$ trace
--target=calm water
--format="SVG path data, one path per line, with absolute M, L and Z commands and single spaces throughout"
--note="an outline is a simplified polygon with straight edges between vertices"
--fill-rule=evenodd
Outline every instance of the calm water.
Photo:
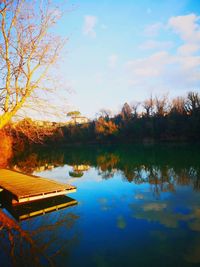
M 80 267 L 134 266 L 138 267 L 143 266 L 174 266 L 178 267 L 191 266 L 200 266 L 200 164 L 199 147 L 187 146 L 168 146 L 146 146 L 98 147 L 78 147 L 61 150 L 50 149 L 38 152 L 30 152 L 13 159 L 12 167 L 22 171 L 72 184 L 77 186 L 77 192 L 69 195 L 72 199 L 62 197 L 36 204 L 19 207 L 13 210 L 2 201 L 2 207 L 0 215 L 0 266 L 55 266 Z M 75 205 L 66 207 L 69 203 Z

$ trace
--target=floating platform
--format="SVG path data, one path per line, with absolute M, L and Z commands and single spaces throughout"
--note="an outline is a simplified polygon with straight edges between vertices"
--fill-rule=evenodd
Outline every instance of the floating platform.
M 36 176 L 23 174 L 22 173 L 5 169 L 0 169 L 0 188 L 4 189 L 4 192 L 8 193 L 12 200 L 12 205 L 34 201 L 46 198 L 53 197 L 61 195 L 67 195 L 65 194 L 76 192 L 76 187 L 68 184 L 64 184 L 48 179 Z

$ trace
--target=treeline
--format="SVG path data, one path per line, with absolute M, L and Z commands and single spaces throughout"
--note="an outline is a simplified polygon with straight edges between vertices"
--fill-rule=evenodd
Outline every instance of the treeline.
M 30 119 L 25 119 L 17 123 L 10 125 L 7 129 L 7 133 L 14 139 L 14 146 L 18 146 L 22 147 L 27 144 L 40 143 L 48 145 L 58 145 L 102 143 L 129 143 L 144 142 L 148 143 L 161 142 L 198 142 L 200 139 L 200 95 L 195 92 L 189 92 L 187 97 L 178 97 L 171 100 L 166 96 L 158 97 L 150 97 L 141 103 L 135 103 L 131 105 L 125 103 L 121 111 L 116 116 L 111 116 L 110 112 L 106 110 L 101 110 L 98 118 L 88 123 L 80 124 L 71 124 L 65 125 L 50 123 L 42 126 L 38 124 Z
M 51 136 L 46 139 L 47 143 L 52 142 L 58 142 L 70 144 L 75 143 L 101 143 L 105 142 L 112 143 L 141 142 L 179 141 L 200 141 L 200 94 L 193 92 L 189 92 L 187 97 L 179 97 L 175 98 L 170 101 L 167 96 L 157 97 L 151 97 L 143 102 L 130 105 L 125 103 L 120 113 L 111 118 L 109 111 L 101 110 L 100 116 L 95 120 L 87 124 L 73 125 L 65 126 L 60 128 Z

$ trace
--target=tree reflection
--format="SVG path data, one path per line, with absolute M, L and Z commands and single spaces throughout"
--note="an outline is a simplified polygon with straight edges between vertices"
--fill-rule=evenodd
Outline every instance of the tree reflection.
M 26 172 L 31 173 L 34 171 L 42 171 L 46 169 L 51 169 L 57 166 L 62 166 L 65 164 L 72 166 L 76 174 L 77 173 L 83 172 L 82 167 L 86 165 L 88 170 L 92 166 L 96 168 L 103 179 L 110 179 L 119 171 L 125 181 L 132 182 L 138 184 L 148 183 L 155 195 L 159 196 L 160 192 L 175 192 L 175 185 L 192 185 L 195 190 L 200 190 L 200 159 L 198 153 L 199 149 L 196 147 L 179 146 L 178 148 L 171 146 L 153 146 L 148 147 L 142 146 L 103 147 L 105 148 L 93 147 L 78 147 L 68 148 L 64 150 L 60 149 L 54 149 L 34 150 L 29 153 L 15 156 L 10 167 Z
M 13 266 L 55 266 L 55 257 L 64 253 L 64 251 L 68 251 L 72 245 L 78 241 L 78 237 L 77 232 L 69 236 L 69 230 L 72 228 L 79 217 L 73 213 L 69 213 L 62 216 L 62 214 L 57 219 L 52 221 L 52 217 L 48 214 L 45 218 L 45 225 L 35 225 L 34 223 L 29 225 L 30 230 L 25 230 L 14 220 L 1 210 L 0 211 L 0 236 L 1 246 L 4 250 L 4 254 L 8 256 L 11 260 Z M 59 235 L 59 229 L 62 229 L 62 239 Z
M 25 173 L 31 174 L 35 171 L 40 171 L 53 169 L 55 167 L 64 165 L 64 157 L 63 153 L 57 153 L 45 154 L 47 153 L 41 154 L 40 152 L 36 151 L 34 152 L 26 153 L 22 153 L 24 154 L 18 156 L 18 155 L 14 157 L 11 164 L 10 163 L 10 168 Z
M 119 156 L 112 153 L 106 153 L 104 154 L 98 155 L 96 159 L 97 164 L 98 168 L 99 174 L 101 174 L 104 179 L 108 179 L 112 177 L 113 177 L 120 159 L 119 160 Z

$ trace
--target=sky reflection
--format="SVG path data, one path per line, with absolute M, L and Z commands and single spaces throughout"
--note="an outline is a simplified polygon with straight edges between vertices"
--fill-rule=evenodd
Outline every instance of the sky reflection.
M 28 232 L 39 247 L 49 244 L 46 250 L 47 256 L 52 258 L 56 266 L 129 266 L 160 266 L 176 266 L 187 267 L 200 265 L 199 253 L 200 249 L 200 202 L 199 179 L 200 161 L 197 147 L 193 149 L 191 153 L 187 153 L 187 148 L 158 147 L 160 149 L 147 147 L 111 148 L 106 149 L 88 148 L 49 152 L 45 151 L 38 153 L 34 152 L 37 159 L 32 170 L 33 174 L 53 179 L 65 183 L 70 183 L 77 186 L 77 192 L 69 195 L 78 202 L 78 205 L 56 211 L 18 223 L 20 228 Z M 14 167 L 26 169 L 26 158 L 15 159 Z M 70 171 L 83 172 L 82 177 L 73 177 L 69 176 Z M 9 243 L 8 235 L 3 241 Z

